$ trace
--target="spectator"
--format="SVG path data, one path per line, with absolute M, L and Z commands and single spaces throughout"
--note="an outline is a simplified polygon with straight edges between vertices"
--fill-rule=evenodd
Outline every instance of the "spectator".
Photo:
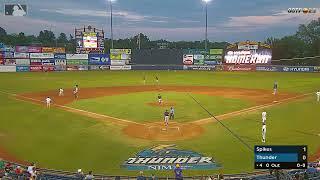
M 138 175 L 137 180 L 146 180 L 146 176 L 145 178 L 142 171 L 140 171 L 139 173 L 139 177 Z
M 175 177 L 176 180 L 183 180 L 182 170 L 180 166 L 180 164 L 176 164 L 176 168 L 174 169 Z
M 76 179 L 83 180 L 85 177 L 81 169 L 78 169 L 76 176 Z
M 150 180 L 158 180 L 158 179 L 153 173 L 149 179 Z
M 94 180 L 94 176 L 92 174 L 92 170 L 91 172 L 90 170 L 88 175 L 86 175 L 85 180 Z
M 5 165 L 4 161 L 0 158 L 0 176 L 1 178 L 4 174 Z
M 9 173 L 5 173 L 5 175 L 0 179 L 3 180 L 13 180 L 9 175 Z
M 19 166 L 17 166 L 15 170 L 15 173 L 18 177 L 18 179 L 23 179 L 23 169 Z
M 33 170 L 34 172 L 35 167 L 35 163 L 32 163 L 29 167 L 28 165 L 27 171 L 30 175 L 34 173 Z
M 11 163 L 9 162 L 7 164 L 6 162 L 5 168 L 5 172 L 7 173 L 11 173 L 9 172 L 13 171 L 13 167 Z

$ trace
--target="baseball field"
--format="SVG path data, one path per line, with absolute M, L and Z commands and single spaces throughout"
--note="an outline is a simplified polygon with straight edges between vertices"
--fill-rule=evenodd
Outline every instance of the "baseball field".
M 203 175 L 217 173 L 241 173 L 254 171 L 253 161 L 254 155 L 252 151 L 254 146 L 261 144 L 261 111 L 267 111 L 267 144 L 274 145 L 308 145 L 309 159 L 315 160 L 320 158 L 320 103 L 316 101 L 315 93 L 320 87 L 320 74 L 312 73 L 240 72 L 172 71 L 127 71 L 123 72 L 115 71 L 88 71 L 84 72 L 26 73 L 0 73 L 0 157 L 17 162 L 36 162 L 40 167 L 73 171 L 81 167 L 84 171 L 92 170 L 96 173 L 102 173 L 112 175 L 137 175 L 137 171 L 129 171 L 120 167 L 128 158 L 145 149 L 161 145 L 175 145 L 179 149 L 195 151 L 210 157 L 222 166 L 219 170 L 196 170 L 184 171 L 185 175 Z M 173 106 L 175 110 L 175 119 L 170 121 L 168 128 L 164 131 L 163 112 Z M 79 97 L 76 101 L 72 94 L 72 89 L 77 83 L 80 88 Z M 272 95 L 273 81 L 279 81 L 279 92 L 277 96 Z M 53 106 L 48 110 L 43 102 L 48 95 L 53 101 Z M 63 88 L 66 96 L 58 97 L 58 88 Z M 161 171 L 155 173 L 161 175 L 172 175 L 172 171 Z M 164 103 L 160 106 L 156 100 L 159 93 L 162 97 Z M 251 149 L 238 140 L 234 135 L 242 139 Z M 159 85 L 155 81 L 155 76 L 160 77 Z M 147 84 L 142 83 L 145 75 Z M 209 112 L 217 118 L 212 118 Z M 147 175 L 153 173 L 148 170 Z

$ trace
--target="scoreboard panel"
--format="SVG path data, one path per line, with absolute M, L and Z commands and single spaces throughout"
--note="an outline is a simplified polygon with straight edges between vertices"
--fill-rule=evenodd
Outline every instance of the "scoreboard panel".
M 308 163 L 308 154 L 307 152 L 308 150 L 306 145 L 298 146 L 272 146 L 256 145 L 254 151 L 254 156 L 255 161 L 254 163 L 255 169 L 307 169 Z

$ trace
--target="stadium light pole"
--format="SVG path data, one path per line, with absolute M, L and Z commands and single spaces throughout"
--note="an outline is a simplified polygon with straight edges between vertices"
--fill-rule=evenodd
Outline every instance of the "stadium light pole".
M 112 3 L 116 1 L 117 0 L 108 0 L 110 3 L 110 24 L 111 38 L 111 48 L 112 50 L 114 46 L 113 39 L 113 18 L 112 7 Z
M 207 45 L 208 41 L 208 37 L 207 39 L 208 31 L 208 3 L 212 0 L 202 0 L 205 4 L 205 22 L 206 20 L 205 25 L 205 47 L 206 51 L 207 49 L 208 43 Z

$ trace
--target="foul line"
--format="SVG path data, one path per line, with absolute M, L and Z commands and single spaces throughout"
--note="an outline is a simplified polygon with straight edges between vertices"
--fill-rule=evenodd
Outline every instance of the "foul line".
M 132 121 L 121 119 L 105 115 L 92 112 L 84 110 L 74 108 L 62 105 L 56 104 L 52 104 L 52 106 L 60 108 L 66 110 L 66 111 L 75 113 L 76 112 L 79 114 L 86 115 L 87 117 L 91 117 L 97 119 L 97 118 L 102 119 L 107 118 L 110 122 L 115 121 L 113 122 L 119 124 L 124 125 L 134 124 L 139 125 L 143 125 L 143 124 Z M 0 93 L 5 94 L 16 97 L 18 97 L 17 100 L 22 100 L 20 101 L 28 102 L 33 101 L 41 103 L 45 103 L 46 102 L 36 99 L 19 95 L 2 91 L 0 91 Z M 30 101 L 25 101 L 22 99 L 26 99 Z M 110 121 L 111 120 L 113 121 Z
M 288 101 L 304 97 L 314 93 L 306 93 L 308 94 L 304 94 L 288 98 L 283 99 L 276 102 L 273 102 L 261 105 L 255 106 L 240 110 L 216 116 L 217 118 L 222 119 L 226 118 L 227 117 L 232 117 L 237 115 L 241 115 L 242 114 L 252 112 L 261 109 L 277 105 L 281 104 Z M 194 121 L 193 123 L 200 124 L 206 124 L 212 122 L 212 118 L 204 118 L 206 119 L 202 119 Z

